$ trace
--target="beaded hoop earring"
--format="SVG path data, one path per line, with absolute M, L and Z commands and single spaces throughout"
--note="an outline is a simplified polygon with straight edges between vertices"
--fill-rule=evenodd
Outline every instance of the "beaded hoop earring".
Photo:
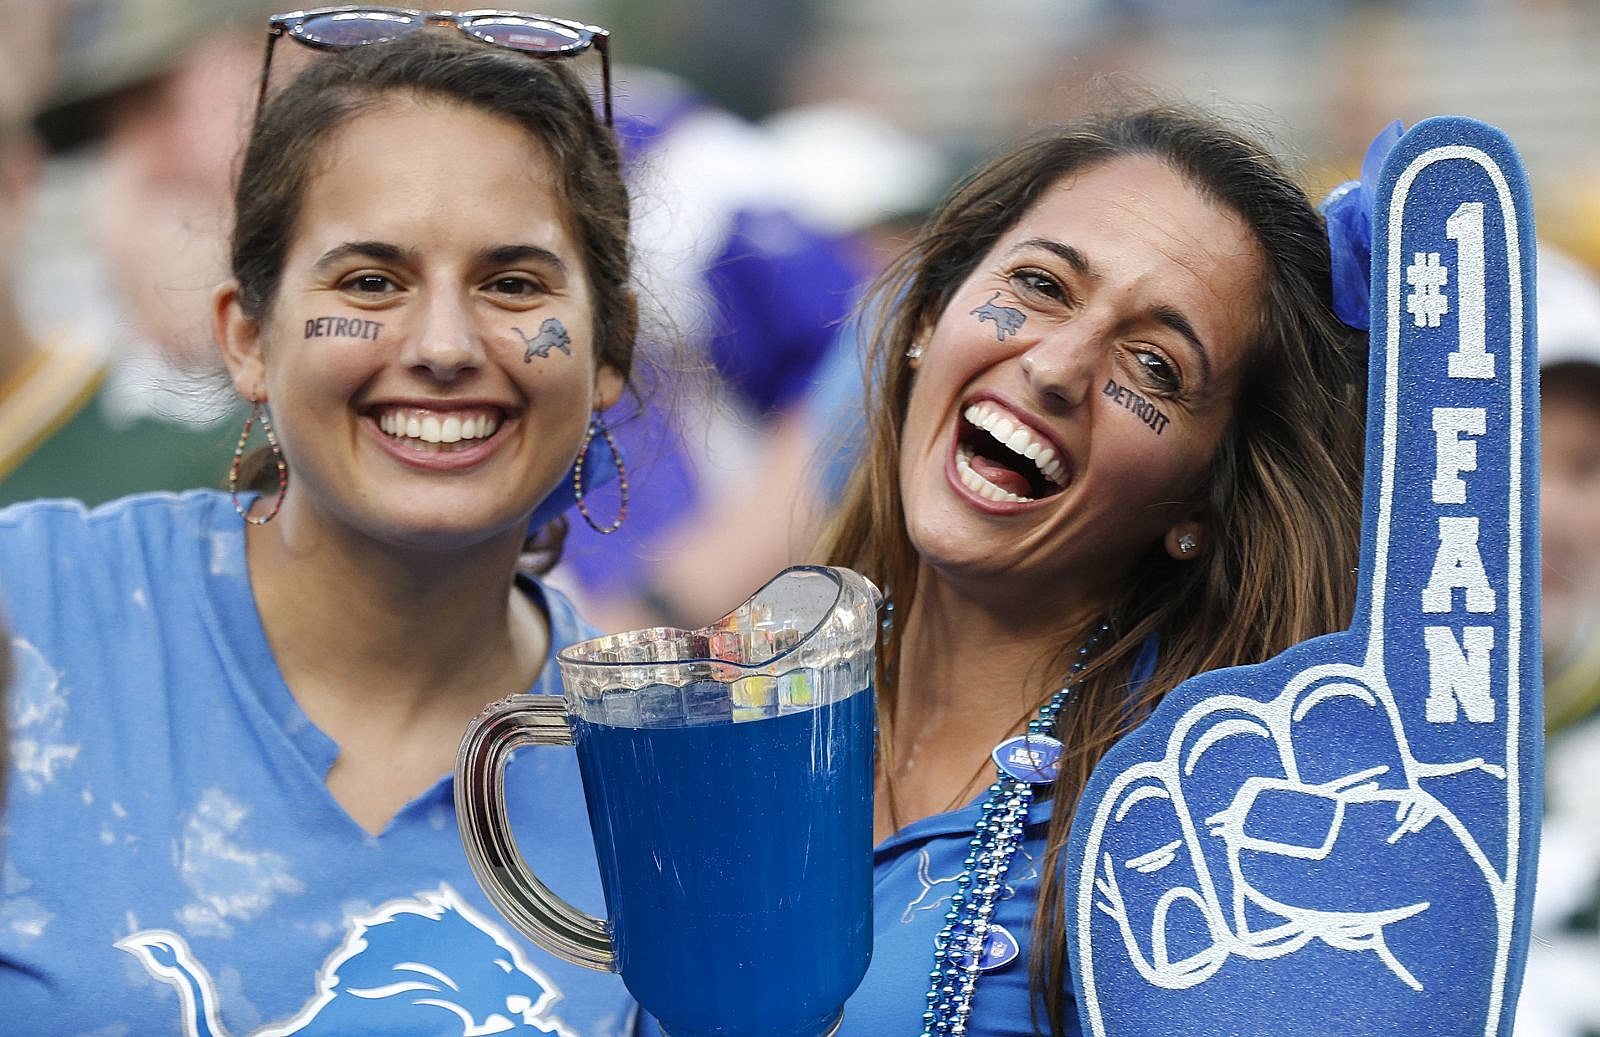
M 617 531 L 625 519 L 629 501 L 629 487 L 622 455 L 616 441 L 601 417 L 596 413 L 592 417 L 581 443 L 573 469 L 573 488 L 576 504 L 585 522 L 599 534 L 608 535 Z M 599 524 L 589 512 L 585 498 L 583 479 L 585 460 L 596 433 L 603 438 L 612 455 L 617 474 L 620 497 L 620 504 L 614 521 L 608 525 Z
M 248 523 L 254 525 L 264 525 L 275 518 L 282 506 L 288 483 L 288 472 L 286 463 L 272 426 L 267 408 L 263 401 L 251 400 L 252 407 L 244 422 L 242 430 L 234 451 L 229 473 L 228 486 L 235 510 Z M 242 505 L 239 496 L 239 481 L 244 450 L 253 425 L 258 419 L 276 464 L 278 485 L 276 497 L 270 511 L 263 517 L 257 518 L 250 515 L 246 506 Z

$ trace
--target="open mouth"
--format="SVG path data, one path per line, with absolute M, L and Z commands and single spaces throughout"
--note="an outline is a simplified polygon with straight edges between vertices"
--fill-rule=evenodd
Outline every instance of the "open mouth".
M 375 407 L 367 414 L 384 434 L 419 452 L 447 452 L 465 450 L 494 435 L 505 419 L 504 411 L 495 407 L 476 407 L 444 411 L 409 407 Z
M 1022 503 L 1045 499 L 1062 492 L 1071 475 L 1054 447 L 1036 432 L 993 404 L 981 401 L 968 405 L 963 412 L 956 448 L 956 468 L 963 485 L 973 492 L 989 500 Z

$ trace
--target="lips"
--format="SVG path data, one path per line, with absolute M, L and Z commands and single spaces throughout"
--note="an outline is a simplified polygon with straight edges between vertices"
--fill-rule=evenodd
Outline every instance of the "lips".
M 1052 440 L 1013 413 L 991 400 L 979 400 L 968 404 L 963 411 L 955 451 L 956 474 L 965 488 L 986 500 L 1002 503 L 1030 503 L 1059 494 L 1070 480 L 1070 468 Z

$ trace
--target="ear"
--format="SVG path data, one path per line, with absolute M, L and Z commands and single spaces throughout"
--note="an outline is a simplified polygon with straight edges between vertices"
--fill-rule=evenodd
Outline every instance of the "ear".
M 595 410 L 602 411 L 610 408 L 620 399 L 625 383 L 625 379 L 619 370 L 610 364 L 602 362 L 597 369 L 595 384 Z
M 1185 562 L 1196 560 L 1205 553 L 1208 529 L 1205 523 L 1197 516 L 1176 522 L 1165 534 L 1164 545 L 1167 552 L 1174 559 Z
M 931 325 L 921 329 L 908 347 L 905 353 L 908 367 L 914 371 L 919 369 L 926 347 L 932 336 L 932 329 Z
M 215 290 L 212 302 L 212 330 L 237 392 L 245 399 L 255 402 L 264 401 L 266 394 L 266 373 L 259 322 L 245 314 L 240 303 L 238 282 L 230 280 Z

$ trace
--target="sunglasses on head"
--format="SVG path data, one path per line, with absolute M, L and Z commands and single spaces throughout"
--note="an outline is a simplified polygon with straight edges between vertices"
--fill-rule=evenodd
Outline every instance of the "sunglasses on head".
M 275 15 L 269 18 L 268 40 L 258 92 L 257 112 L 265 101 L 273 51 L 278 39 L 286 35 L 311 48 L 339 51 L 392 41 L 426 27 L 454 28 L 474 40 L 537 58 L 572 57 L 593 48 L 601 59 L 603 118 L 608 127 L 612 125 L 612 102 L 608 43 L 609 33 L 603 28 L 557 17 L 513 11 L 481 10 L 464 12 L 426 11 L 384 7 L 340 6 Z

